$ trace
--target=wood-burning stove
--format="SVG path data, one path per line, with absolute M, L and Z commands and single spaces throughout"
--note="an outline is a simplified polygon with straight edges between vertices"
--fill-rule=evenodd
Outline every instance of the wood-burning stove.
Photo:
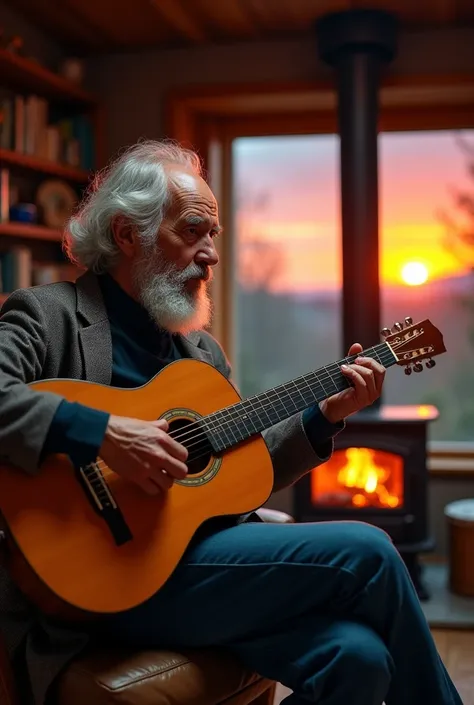
M 358 520 L 365 521 L 385 530 L 391 537 L 404 559 L 421 599 L 429 597 L 422 582 L 417 554 L 433 550 L 434 543 L 430 535 L 427 517 L 427 424 L 437 418 L 438 412 L 433 406 L 381 406 L 358 413 L 348 419 L 346 429 L 335 438 L 335 451 L 330 461 L 312 471 L 298 482 L 294 489 L 294 514 L 297 521 Z

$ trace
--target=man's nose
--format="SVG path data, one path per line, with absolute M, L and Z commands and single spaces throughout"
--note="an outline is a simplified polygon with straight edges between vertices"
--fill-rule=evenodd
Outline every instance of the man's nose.
M 219 256 L 216 249 L 215 244 L 213 239 L 209 238 L 208 241 L 197 251 L 195 259 L 196 263 L 204 263 L 211 267 L 217 265 L 219 261 Z

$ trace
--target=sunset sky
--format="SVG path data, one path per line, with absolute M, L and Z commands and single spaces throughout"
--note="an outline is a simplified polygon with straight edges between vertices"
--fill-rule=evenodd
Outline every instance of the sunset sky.
M 279 290 L 302 291 L 328 290 L 339 288 L 341 277 L 338 153 L 338 138 L 334 136 L 300 136 L 296 137 L 244 138 L 234 143 L 235 185 L 238 245 L 243 245 L 247 237 L 258 237 L 278 244 L 284 252 L 284 269 L 275 288 Z M 422 262 L 427 268 L 428 280 L 463 273 L 463 268 L 442 246 L 443 226 L 437 221 L 437 211 L 442 208 L 452 212 L 451 188 L 465 186 L 473 192 L 474 184 L 467 174 L 467 161 L 451 132 L 393 133 L 382 135 L 379 142 L 380 192 L 381 277 L 384 283 L 403 286 L 402 269 L 409 262 Z M 251 206 L 262 194 L 269 197 L 260 207 Z M 474 130 L 464 132 L 472 145 L 474 141 Z

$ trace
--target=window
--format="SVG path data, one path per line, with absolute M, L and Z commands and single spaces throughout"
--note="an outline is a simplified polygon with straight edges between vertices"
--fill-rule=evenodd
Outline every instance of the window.
M 341 243 L 339 189 L 339 147 L 336 135 L 243 137 L 233 140 L 232 153 L 236 277 L 233 297 L 235 340 L 233 355 L 235 375 L 244 397 L 258 392 L 337 359 L 342 353 L 341 308 Z M 382 327 L 411 316 L 416 321 L 428 318 L 443 332 L 448 353 L 436 359 L 436 367 L 401 381 L 400 374 L 389 372 L 386 378 L 384 404 L 436 404 L 441 416 L 430 428 L 433 440 L 471 441 L 474 424 L 474 237 L 472 247 L 455 255 L 448 246 L 457 240 L 453 235 L 447 238 L 446 216 L 462 222 L 462 213 L 456 206 L 456 192 L 464 192 L 474 198 L 474 171 L 469 172 L 469 164 L 473 162 L 474 131 L 387 132 L 380 135 L 380 256 Z M 474 229 L 474 215 L 463 222 Z
M 339 356 L 341 348 L 341 275 L 338 163 L 338 138 L 333 135 L 240 138 L 234 140 L 232 149 L 235 253 L 237 271 L 233 300 L 236 331 L 233 356 L 235 377 L 244 396 L 260 392 L 331 362 Z
M 458 132 L 446 131 L 398 132 L 383 133 L 379 140 L 380 188 L 380 256 L 382 324 L 389 327 L 397 320 L 410 316 L 416 321 L 428 318 L 443 332 L 447 353 L 436 359 L 436 368 L 411 375 L 408 383 L 400 384 L 399 375 L 387 374 L 384 401 L 390 404 L 432 403 L 440 410 L 440 419 L 432 424 L 430 436 L 433 440 L 472 441 L 474 425 L 474 269 L 474 170 L 469 173 L 469 165 L 474 163 L 474 134 L 473 130 Z M 460 239 L 454 231 L 450 235 L 444 221 L 446 215 L 471 233 L 472 249 L 460 249 L 456 255 L 450 250 Z M 456 206 L 456 196 L 458 192 L 471 196 L 471 216 L 466 218 Z

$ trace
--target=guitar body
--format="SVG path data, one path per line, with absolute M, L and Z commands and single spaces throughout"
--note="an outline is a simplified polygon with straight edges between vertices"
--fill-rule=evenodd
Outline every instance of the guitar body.
M 62 456 L 55 456 L 44 463 L 38 475 L 31 476 L 8 466 L 0 466 L 0 509 L 7 526 L 9 537 L 21 555 L 22 570 L 11 569 L 21 589 L 47 612 L 56 601 L 93 615 L 122 611 L 143 602 L 160 589 L 174 570 L 199 526 L 211 517 L 245 513 L 260 507 L 271 494 L 273 483 L 272 462 L 262 435 L 258 435 L 235 446 L 218 457 L 211 455 L 200 459 L 201 467 L 158 498 L 148 496 L 139 488 L 101 465 L 101 473 L 131 535 L 119 546 L 106 521 L 95 508 L 68 459 Z M 170 424 L 189 423 L 239 401 L 240 397 L 229 381 L 211 366 L 199 361 L 186 359 L 171 364 L 146 385 L 133 390 L 119 389 L 82 381 L 54 380 L 31 384 L 35 390 L 54 392 L 66 398 L 112 414 L 150 420 L 165 417 Z

